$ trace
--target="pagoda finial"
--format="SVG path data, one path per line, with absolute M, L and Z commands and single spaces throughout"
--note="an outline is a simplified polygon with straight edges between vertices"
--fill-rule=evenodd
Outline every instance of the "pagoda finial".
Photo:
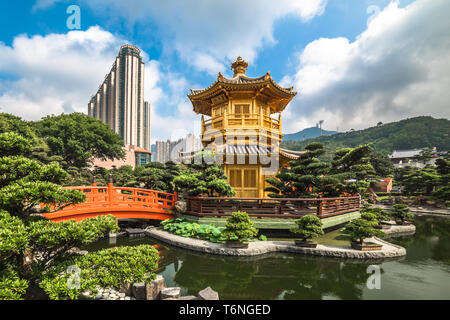
M 233 64 L 232 62 L 231 69 L 235 70 L 234 71 L 234 77 L 239 74 L 243 74 L 245 75 L 246 70 L 248 66 L 248 63 L 242 59 L 243 58 L 239 56 L 235 62 Z

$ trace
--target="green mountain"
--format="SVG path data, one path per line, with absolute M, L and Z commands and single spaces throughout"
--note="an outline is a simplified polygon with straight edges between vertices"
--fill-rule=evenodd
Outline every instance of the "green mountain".
M 402 150 L 427 147 L 432 148 L 436 147 L 438 151 L 445 151 L 450 150 L 450 121 L 447 119 L 438 119 L 428 116 L 422 116 L 403 120 L 396 122 L 384 124 L 362 130 L 340 133 L 329 136 L 322 136 L 310 139 L 299 141 L 282 141 L 282 147 L 294 150 L 303 150 L 305 146 L 312 142 L 321 142 L 325 147 L 329 156 L 337 149 L 344 147 L 354 147 L 364 144 L 370 144 L 377 151 L 388 155 L 394 150 Z
M 322 130 L 318 127 L 310 127 L 296 133 L 289 134 L 285 134 L 283 137 L 283 141 L 294 140 L 299 141 L 307 139 L 314 138 L 318 137 L 322 135 L 327 136 L 337 133 L 336 131 L 332 131 Z

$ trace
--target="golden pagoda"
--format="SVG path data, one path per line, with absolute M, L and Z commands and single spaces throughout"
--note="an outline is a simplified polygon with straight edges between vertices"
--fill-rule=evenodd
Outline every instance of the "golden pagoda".
M 248 63 L 239 56 L 230 68 L 235 71 L 232 79 L 224 77 L 220 72 L 216 81 L 206 89 L 192 89 L 188 96 L 193 105 L 193 110 L 198 114 L 202 114 L 202 121 L 201 138 L 204 149 L 214 152 L 216 156 L 216 161 L 222 164 L 225 173 L 231 186 L 235 189 L 237 197 L 262 198 L 266 196 L 264 189 L 268 186 L 265 179 L 276 174 L 280 168 L 288 166 L 289 161 L 297 158 L 300 153 L 279 148 L 282 137 L 282 126 L 281 113 L 296 94 L 292 87 L 284 88 L 278 85 L 272 78 L 269 72 L 259 78 L 251 78 L 246 75 Z

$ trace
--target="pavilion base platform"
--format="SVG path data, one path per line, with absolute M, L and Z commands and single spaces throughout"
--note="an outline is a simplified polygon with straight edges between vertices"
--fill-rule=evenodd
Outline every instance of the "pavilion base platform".
M 289 218 L 270 218 L 262 217 L 260 218 L 250 218 L 254 223 L 254 227 L 261 229 L 268 229 L 289 230 L 296 226 L 295 219 Z M 332 229 L 336 227 L 344 224 L 350 221 L 361 217 L 360 211 L 353 211 L 355 212 L 346 213 L 325 218 L 321 219 L 323 224 L 323 229 Z M 186 221 L 201 224 L 213 224 L 217 226 L 225 226 L 226 222 L 227 216 L 221 217 L 209 217 L 201 216 L 183 215 Z

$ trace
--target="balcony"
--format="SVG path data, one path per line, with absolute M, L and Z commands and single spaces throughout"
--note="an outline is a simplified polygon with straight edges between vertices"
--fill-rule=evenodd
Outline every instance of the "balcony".
M 202 121 L 202 132 L 208 131 L 212 129 L 218 130 L 225 129 L 266 129 L 271 131 L 274 130 L 281 131 L 281 119 L 275 119 L 269 116 L 258 114 L 231 114 L 224 116 L 218 116 Z

